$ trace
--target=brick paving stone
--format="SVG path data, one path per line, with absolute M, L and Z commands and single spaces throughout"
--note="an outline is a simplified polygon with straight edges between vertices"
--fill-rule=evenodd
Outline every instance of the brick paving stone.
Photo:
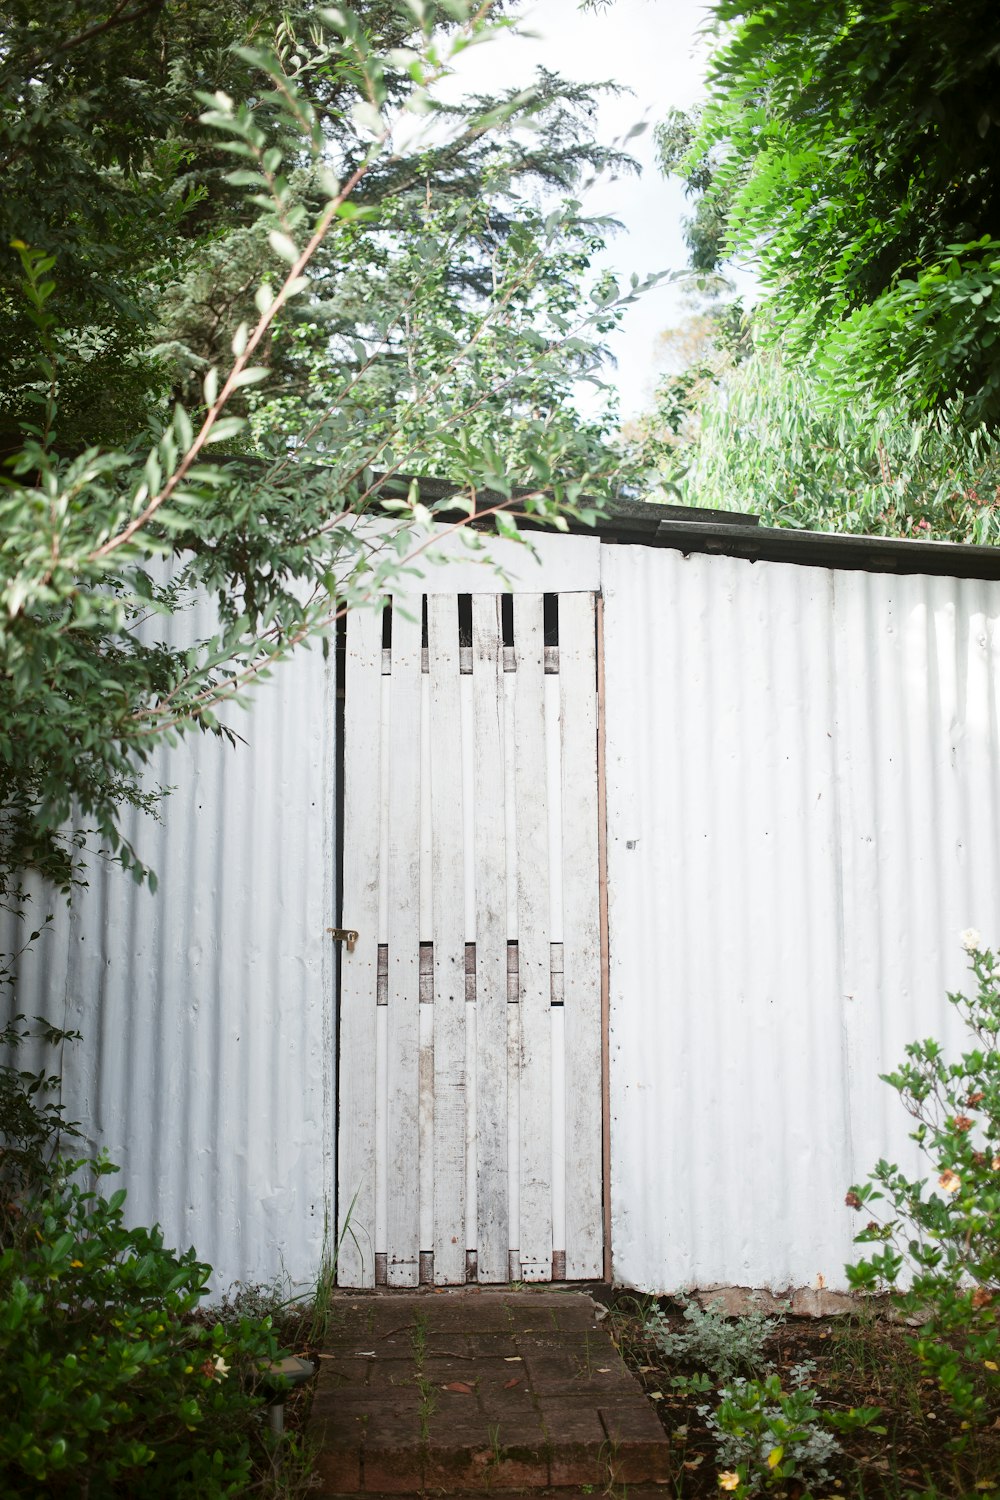
M 478 1389 L 480 1396 L 494 1398 L 501 1405 L 520 1393 L 531 1392 L 531 1383 L 528 1368 L 523 1362 L 519 1365 L 509 1364 L 503 1361 L 491 1361 L 481 1361 L 478 1366 Z
M 472 1355 L 471 1341 L 463 1331 L 454 1329 L 438 1330 L 431 1328 L 425 1336 L 425 1355 L 449 1355 L 456 1357 Z
M 474 1385 L 480 1375 L 481 1365 L 475 1358 L 449 1353 L 430 1353 L 423 1359 L 422 1372 L 426 1378 L 435 1383 L 457 1382 Z M 413 1365 L 412 1360 L 410 1366 L 412 1373 Z
M 498 1441 L 506 1447 L 529 1445 L 547 1442 L 546 1433 L 536 1401 L 526 1394 L 515 1402 L 510 1402 L 502 1406 L 483 1403 L 491 1427 L 498 1435 Z
M 608 1436 L 613 1442 L 622 1443 L 634 1441 L 661 1442 L 664 1435 L 659 1419 L 648 1404 L 639 1405 L 633 1404 L 626 1406 L 622 1404 L 611 1407 L 598 1406 L 598 1415 Z
M 423 1452 L 418 1446 L 394 1447 L 386 1446 L 364 1451 L 362 1458 L 362 1491 L 377 1490 L 393 1494 L 404 1493 L 423 1489 Z
M 551 1443 L 557 1443 L 565 1440 L 574 1442 L 593 1441 L 599 1445 L 608 1441 L 605 1429 L 591 1399 L 587 1397 L 553 1397 L 544 1392 L 538 1398 L 541 1420 Z
M 338 1355 L 331 1362 L 330 1380 L 336 1387 L 364 1387 L 367 1383 L 372 1370 L 373 1360 L 361 1359 Z
M 426 1445 L 430 1448 L 465 1447 L 475 1449 L 490 1446 L 490 1417 L 475 1403 L 467 1400 L 463 1407 L 444 1405 L 435 1410 L 426 1421 Z
M 378 1399 L 401 1400 L 405 1402 L 411 1393 L 416 1401 L 420 1399 L 415 1380 L 415 1366 L 412 1358 L 393 1358 L 377 1359 L 372 1362 L 366 1386 L 354 1388 L 382 1393 Z
M 586 1366 L 575 1356 L 556 1351 L 542 1351 L 531 1349 L 524 1354 L 524 1365 L 527 1377 L 535 1390 L 545 1389 L 555 1394 L 570 1394 L 577 1390 L 586 1388 L 590 1383 Z
M 468 1334 L 467 1341 L 470 1352 L 482 1358 L 512 1358 L 518 1356 L 518 1345 L 512 1332 L 480 1332 L 478 1328 Z
M 320 1446 L 315 1459 L 315 1470 L 322 1492 L 356 1494 L 361 1488 L 360 1450 L 324 1446 L 320 1438 Z
M 549 1459 L 545 1448 L 540 1442 L 536 1447 L 521 1446 L 508 1448 L 487 1443 L 475 1448 L 456 1446 L 429 1446 L 425 1458 L 424 1481 L 425 1489 L 432 1493 L 437 1490 L 444 1494 L 487 1488 L 491 1492 L 499 1490 L 545 1489 L 549 1481 Z

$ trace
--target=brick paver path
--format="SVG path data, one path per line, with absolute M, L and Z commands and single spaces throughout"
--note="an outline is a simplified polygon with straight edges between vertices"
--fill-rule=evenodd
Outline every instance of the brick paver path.
M 309 1434 L 319 1448 L 317 1468 L 323 1496 L 366 1495 L 536 1494 L 551 1487 L 565 1500 L 582 1486 L 659 1486 L 669 1478 L 669 1442 L 656 1416 L 599 1320 L 600 1307 L 582 1291 L 428 1291 L 338 1295 L 313 1407 Z

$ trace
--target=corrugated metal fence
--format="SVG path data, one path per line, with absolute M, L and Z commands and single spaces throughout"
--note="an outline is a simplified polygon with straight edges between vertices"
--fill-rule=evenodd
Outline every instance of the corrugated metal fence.
M 914 1035 L 954 1036 L 945 994 L 964 978 L 958 930 L 971 925 L 999 939 L 1000 837 L 1000 585 L 966 580 L 845 572 L 552 537 L 518 586 L 540 592 L 603 588 L 605 599 L 613 1268 L 617 1279 L 657 1292 L 690 1285 L 841 1286 L 854 1222 L 843 1193 L 881 1155 L 906 1151 L 906 1116 L 878 1078 Z M 20 1005 L 85 1033 L 64 1057 L 66 1111 L 122 1165 L 133 1219 L 162 1222 L 169 1243 L 194 1244 L 216 1267 L 217 1283 L 315 1275 L 332 1206 L 336 1060 L 331 924 L 334 919 L 334 699 L 332 673 L 316 650 L 280 669 L 240 728 L 250 743 L 234 752 L 204 737 L 159 756 L 153 776 L 176 787 L 162 824 L 143 827 L 137 844 L 161 877 L 156 897 L 112 871 L 95 873 L 70 914 L 39 892 L 39 910 L 57 909 L 53 929 L 24 962 Z
M 965 964 L 957 933 L 968 925 L 1000 938 L 999 588 L 976 581 L 832 571 L 638 548 L 607 548 L 603 562 L 607 672 L 613 1243 L 615 1276 L 650 1291 L 689 1286 L 842 1287 L 855 1221 L 843 1194 L 881 1156 L 906 1158 L 908 1117 L 878 1074 L 900 1061 L 905 1043 L 917 1036 L 956 1037 L 945 991 L 961 987 Z
M 104 1149 L 121 1168 L 131 1222 L 161 1222 L 167 1243 L 196 1251 L 215 1267 L 217 1283 L 313 1279 L 320 1263 L 332 1194 L 333 1046 L 333 972 L 329 937 L 334 838 L 332 666 L 314 649 L 278 668 L 247 714 L 237 710 L 229 718 L 246 742 L 235 749 L 202 734 L 156 755 L 150 780 L 175 788 L 161 821 L 131 827 L 136 846 L 159 877 L 156 895 L 113 868 L 94 867 L 69 911 L 60 897 L 36 887 L 28 921 L 52 911 L 55 920 L 21 965 L 19 1008 L 81 1031 L 83 1041 L 66 1044 L 62 1062 L 66 1116 L 83 1124 L 89 1149 Z M 214 626 L 208 614 L 180 622 L 193 636 Z M 0 935 L 0 952 L 10 948 L 10 923 Z

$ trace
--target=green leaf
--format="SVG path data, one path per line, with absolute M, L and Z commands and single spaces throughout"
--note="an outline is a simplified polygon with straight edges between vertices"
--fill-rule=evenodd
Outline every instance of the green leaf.
M 229 416 L 218 418 L 213 425 L 206 439 L 207 443 L 212 444 L 228 440 L 242 433 L 246 426 L 245 420 L 238 417 Z
M 300 252 L 294 241 L 287 234 L 272 229 L 268 234 L 268 240 L 274 253 L 289 264 L 294 264 L 298 259 Z

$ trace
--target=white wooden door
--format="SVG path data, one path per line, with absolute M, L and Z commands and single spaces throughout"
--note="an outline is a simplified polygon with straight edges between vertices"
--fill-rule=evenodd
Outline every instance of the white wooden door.
M 343 925 L 360 935 L 341 959 L 338 1173 L 339 1228 L 347 1222 L 337 1270 L 341 1286 L 599 1278 L 603 1273 L 601 938 L 599 909 L 596 638 L 594 594 L 482 594 L 394 598 L 389 621 L 361 611 L 348 617 L 345 676 Z

